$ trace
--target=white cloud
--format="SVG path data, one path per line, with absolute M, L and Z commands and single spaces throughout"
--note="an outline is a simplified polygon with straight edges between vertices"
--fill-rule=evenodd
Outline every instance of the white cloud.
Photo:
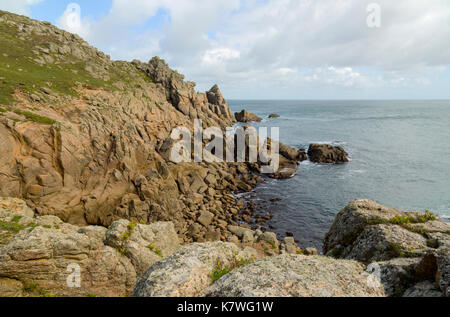
M 77 34 L 88 39 L 90 30 L 90 22 L 86 20 L 81 18 L 81 7 L 76 3 L 70 3 L 67 7 L 63 14 L 57 21 L 57 26 L 69 32 Z
M 30 7 L 39 3 L 43 2 L 45 0 L 0 0 L 0 9 L 3 10 L 23 15 L 29 15 L 30 13 Z
M 371 1 L 351 0 L 196 0 L 135 0 L 131 6 L 126 0 L 113 0 L 113 4 L 108 14 L 98 21 L 82 22 L 79 30 L 73 30 L 85 37 L 88 41 L 109 53 L 113 58 L 130 60 L 136 58 L 147 61 L 155 54 L 167 59 L 170 65 L 185 73 L 189 79 L 197 81 L 199 89 L 205 89 L 213 83 L 225 83 L 231 89 L 243 90 L 252 87 L 265 90 L 270 83 L 299 91 L 309 85 L 320 85 L 351 88 L 356 87 L 374 88 L 401 85 L 428 85 L 433 72 L 442 72 L 450 63 L 450 5 L 444 0 L 377 0 L 381 7 L 381 28 L 367 28 L 367 5 Z M 135 34 L 135 28 L 143 28 L 149 19 L 156 16 L 161 17 L 161 11 L 166 16 L 157 29 L 148 28 Z M 66 12 L 60 20 L 62 26 L 67 19 Z

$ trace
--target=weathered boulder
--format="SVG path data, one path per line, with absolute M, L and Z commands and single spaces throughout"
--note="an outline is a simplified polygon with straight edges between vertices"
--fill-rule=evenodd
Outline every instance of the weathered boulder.
M 261 122 L 262 120 L 262 118 L 261 118 L 255 114 L 251 113 L 246 110 L 243 110 L 240 112 L 235 113 L 235 117 L 236 121 L 244 123 L 253 122 Z
M 329 164 L 340 163 L 345 163 L 349 161 L 347 152 L 340 146 L 335 146 L 327 144 L 310 144 L 308 151 L 308 155 L 311 161 L 317 163 L 325 163 Z
M 437 288 L 435 284 L 429 281 L 423 281 L 407 289 L 403 295 L 403 297 L 443 297 L 443 295 L 441 291 Z
M 365 236 L 369 238 L 371 233 L 377 234 L 381 232 L 386 233 L 393 230 L 412 239 L 418 239 L 411 246 L 403 245 L 408 248 L 422 247 L 426 242 L 420 233 L 429 233 L 422 227 L 423 231 L 418 231 L 414 226 L 421 223 L 425 226 L 436 221 L 435 216 L 429 213 L 409 212 L 387 207 L 370 200 L 358 199 L 351 202 L 338 213 L 329 231 L 325 236 L 323 250 L 324 254 L 344 257 L 349 254 L 355 242 L 363 231 L 368 227 L 378 226 L 383 225 L 377 228 L 367 228 Z M 439 227 L 440 233 L 444 234 L 449 227 L 446 223 L 442 223 L 438 226 L 433 224 L 434 229 L 430 234 L 436 233 L 436 228 Z M 409 230 L 409 233 L 404 232 Z M 396 241 L 391 242 L 398 243 Z
M 385 295 L 382 287 L 378 285 L 374 286 L 367 282 L 369 275 L 364 271 L 365 267 L 356 261 L 336 260 L 331 258 L 316 256 L 290 255 L 286 254 L 264 259 L 235 270 L 221 278 L 205 291 L 205 296 L 232 297 L 312 297 L 381 296 Z
M 397 257 L 405 256 L 409 254 L 422 253 L 426 249 L 427 241 L 423 236 L 405 229 L 399 226 L 388 224 L 379 224 L 381 225 L 368 226 L 361 232 L 351 247 L 344 251 L 343 257 L 350 259 L 354 259 L 366 263 L 373 261 L 382 261 L 391 259 Z
M 325 238 L 323 251 L 327 255 L 339 258 L 354 259 L 365 263 L 378 270 L 381 282 L 389 296 L 400 296 L 406 290 L 421 282 L 428 281 L 432 282 L 443 294 L 448 296 L 448 288 L 450 277 L 449 252 L 450 248 L 448 244 L 450 225 L 440 222 L 437 216 L 431 213 L 407 212 L 383 206 L 369 200 L 356 200 L 349 203 L 344 209 L 340 211 Z M 415 291 L 408 294 L 420 294 Z M 423 295 L 425 291 L 421 291 Z
M 103 296 L 129 296 L 135 284 L 136 278 L 152 264 L 177 250 L 179 243 L 172 223 L 156 223 L 149 225 L 136 224 L 125 220 L 116 221 L 109 229 L 98 226 L 79 227 L 65 223 L 55 216 L 45 216 L 29 217 L 23 213 L 25 202 L 16 200 L 6 208 L 5 203 L 0 211 L 0 296 L 86 296 L 90 295 Z M 72 285 L 67 282 L 79 268 L 80 285 Z
M 274 173 L 268 174 L 269 177 L 275 179 L 282 180 L 289 179 L 293 177 L 297 174 L 297 169 L 293 168 L 284 168 Z
M 3 212 L 13 210 L 16 215 L 17 213 L 17 216 L 25 216 L 31 218 L 35 217 L 34 216 L 34 212 L 27 205 L 23 200 L 16 198 L 14 198 L 0 197 L 0 214 Z
M 378 278 L 383 286 L 387 296 L 401 296 L 403 292 L 418 280 L 416 273 L 421 262 L 421 258 L 396 258 L 391 260 L 383 262 L 375 262 L 370 264 L 368 268 L 374 268 L 372 273 L 379 274 Z
M 111 247 L 104 245 L 102 240 L 84 230 L 74 226 L 58 222 L 56 217 L 47 216 L 42 223 L 40 218 L 33 219 L 24 217 L 14 226 L 14 219 L 3 219 L 3 223 L 11 223 L 11 231 L 20 231 L 13 234 L 5 245 L 0 245 L 0 278 L 12 279 L 21 283 L 21 293 L 13 295 L 34 296 L 88 296 L 88 294 L 94 294 L 98 296 L 128 296 L 136 280 L 136 272 L 130 260 Z M 67 282 L 73 272 L 71 268 L 80 268 L 80 287 L 72 287 Z
M 172 222 L 159 222 L 148 225 L 139 224 L 125 220 L 120 220 L 113 223 L 106 232 L 105 237 L 105 244 L 110 246 L 118 250 L 129 258 L 136 270 L 137 276 L 141 275 L 152 265 L 163 258 L 169 256 L 179 249 L 180 245 L 178 237 Z
M 133 296 L 140 297 L 194 297 L 201 296 L 204 290 L 214 282 L 211 274 L 216 270 L 220 270 L 234 267 L 243 261 L 252 261 L 256 259 L 256 253 L 248 249 L 242 250 L 233 243 L 212 242 L 202 244 L 196 243 L 188 245 L 182 248 L 174 254 L 158 262 L 149 268 L 145 274 L 140 278 L 135 287 L 133 292 Z
M 279 145 L 279 153 L 286 158 L 293 161 L 304 161 L 308 158 L 307 157 L 305 152 L 286 145 L 280 142 Z

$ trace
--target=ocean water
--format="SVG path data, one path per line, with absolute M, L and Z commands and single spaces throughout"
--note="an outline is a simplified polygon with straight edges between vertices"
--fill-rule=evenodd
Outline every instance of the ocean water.
M 257 204 L 259 213 L 264 214 L 270 211 L 275 217 L 265 225 L 282 236 L 291 231 L 302 247 L 312 246 L 321 249 L 323 239 L 334 219 L 335 214 L 350 201 L 357 198 L 368 198 L 391 207 L 414 211 L 422 211 L 429 210 L 448 220 L 450 216 L 450 101 L 264 101 L 230 100 L 228 102 L 233 112 L 246 109 L 264 118 L 263 122 L 255 124 L 255 127 L 280 127 L 280 141 L 288 145 L 299 148 L 307 148 L 310 143 L 329 143 L 343 146 L 350 156 L 351 163 L 339 165 L 319 165 L 307 161 L 300 164 L 298 174 L 289 180 L 279 181 L 269 179 L 249 195 Z M 267 118 L 270 113 L 278 113 L 281 118 L 271 119 Z M 269 199 L 282 199 L 272 204 Z

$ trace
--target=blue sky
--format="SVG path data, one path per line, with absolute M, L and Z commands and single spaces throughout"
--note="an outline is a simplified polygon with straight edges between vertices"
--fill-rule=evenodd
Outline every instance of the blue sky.
M 35 19 L 49 21 L 84 38 L 92 45 L 111 55 L 115 59 L 131 60 L 135 58 L 145 61 L 156 55 L 166 59 L 171 66 L 186 75 L 187 79 L 197 82 L 197 90 L 206 90 L 217 82 L 227 98 L 240 99 L 450 99 L 450 3 L 445 0 L 381 0 L 377 1 L 351 0 L 164 0 L 81 0 L 77 1 L 55 0 L 0 0 L 0 8 L 29 16 Z M 379 27 L 368 27 L 368 18 L 379 18 Z M 378 5 L 379 12 L 367 11 L 367 5 L 374 2 Z M 68 6 L 74 2 L 78 10 L 68 11 Z

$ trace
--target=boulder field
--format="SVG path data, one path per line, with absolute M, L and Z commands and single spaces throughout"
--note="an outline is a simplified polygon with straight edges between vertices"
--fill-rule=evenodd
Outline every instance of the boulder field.
M 233 233 L 227 241 L 181 244 L 172 222 L 158 222 L 147 224 L 124 220 L 115 221 L 109 228 L 97 226 L 77 226 L 62 222 L 57 216 L 37 216 L 22 200 L 3 197 L 0 201 L 0 296 L 118 296 L 159 297 L 170 296 L 193 297 L 210 296 L 233 297 L 269 297 L 273 296 L 316 297 L 333 297 L 356 296 L 370 297 L 391 296 L 449 296 L 450 269 L 450 226 L 430 213 L 406 212 L 386 207 L 369 200 L 354 200 L 340 212 L 326 237 L 323 256 L 313 248 L 300 249 L 292 237 L 287 237 L 280 243 L 274 233 L 254 231 L 244 227 L 231 226 L 227 229 Z M 75 287 L 69 285 L 73 267 L 79 267 L 80 285 Z

